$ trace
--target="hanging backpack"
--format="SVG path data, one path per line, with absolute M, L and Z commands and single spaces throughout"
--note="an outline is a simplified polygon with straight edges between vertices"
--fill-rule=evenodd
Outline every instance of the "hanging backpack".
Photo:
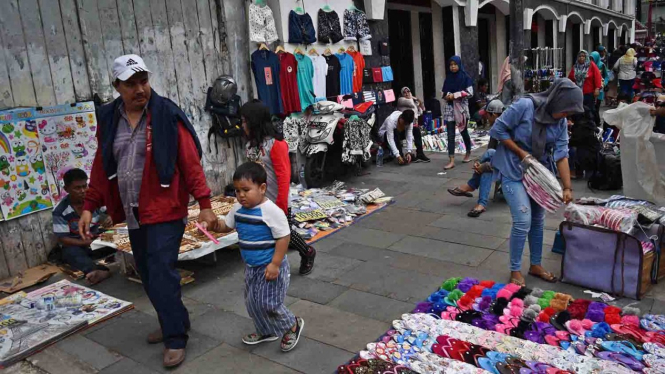
M 230 139 L 242 136 L 241 120 L 240 116 L 241 98 L 236 94 L 237 90 L 237 86 L 232 77 L 225 75 L 218 77 L 211 88 L 208 89 L 205 108 L 211 115 L 212 119 L 212 124 L 208 132 L 208 150 L 211 151 L 210 147 L 212 134 L 215 136 L 215 140 L 216 152 L 218 152 L 217 143 L 217 136 L 227 140 L 227 145 L 231 147 Z
M 615 155 L 614 152 L 601 151 L 599 153 L 597 166 L 592 175 L 588 181 L 588 187 L 593 190 L 617 190 L 621 189 L 623 185 L 621 167 L 621 160 L 620 155 Z

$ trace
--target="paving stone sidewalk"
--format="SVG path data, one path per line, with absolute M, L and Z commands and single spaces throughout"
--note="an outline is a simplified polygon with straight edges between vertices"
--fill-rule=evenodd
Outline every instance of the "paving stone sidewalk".
M 220 251 L 216 263 L 187 262 L 180 265 L 195 272 L 195 283 L 183 287 L 183 298 L 190 312 L 192 323 L 186 361 L 175 373 L 254 372 L 281 373 L 330 373 L 389 328 L 390 322 L 411 309 L 446 279 L 453 276 L 465 276 L 502 281 L 508 281 L 508 242 L 511 220 L 506 201 L 491 202 L 487 212 L 475 220 L 465 215 L 475 205 L 475 199 L 451 196 L 445 189 L 465 183 L 472 174 L 470 164 L 461 164 L 444 175 L 438 175 L 448 157 L 442 154 L 431 154 L 432 162 L 401 167 L 388 163 L 382 168 L 369 167 L 371 174 L 347 179 L 349 186 L 381 189 L 396 200 L 393 205 L 317 243 L 318 256 L 313 274 L 303 277 L 298 275 L 299 258 L 296 252 L 289 253 L 292 275 L 287 302 L 292 310 L 306 320 L 304 335 L 295 351 L 284 354 L 279 349 L 279 342 L 250 347 L 242 344 L 241 335 L 254 331 L 243 302 L 243 264 L 238 251 Z M 57 374 L 100 373 L 141 374 L 165 372 L 162 366 L 162 346 L 145 344 L 146 335 L 158 327 L 155 312 L 140 286 L 117 274 L 96 289 L 136 304 L 135 310 L 68 338 L 29 358 L 12 371 Z M 559 274 L 561 257 L 549 251 L 562 216 L 547 215 L 543 266 Z M 657 284 L 645 298 L 636 304 L 643 312 L 665 313 L 665 287 Z M 526 276 L 528 286 L 552 289 L 583 298 L 583 289 L 562 283 L 551 284 Z M 574 182 L 575 196 L 610 196 L 589 191 L 583 182 Z M 619 305 L 625 305 L 635 300 L 620 300 Z M 528 248 L 523 263 L 528 267 Z

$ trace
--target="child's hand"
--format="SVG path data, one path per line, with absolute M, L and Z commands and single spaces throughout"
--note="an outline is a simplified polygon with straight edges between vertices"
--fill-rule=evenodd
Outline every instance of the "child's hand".
M 278 266 L 271 262 L 271 263 L 267 265 L 265 272 L 265 275 L 266 281 L 271 281 L 276 280 L 279 275 L 279 266 Z

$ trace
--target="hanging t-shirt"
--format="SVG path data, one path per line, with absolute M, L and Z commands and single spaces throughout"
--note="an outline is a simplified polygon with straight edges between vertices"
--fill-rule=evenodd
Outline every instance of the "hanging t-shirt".
M 296 54 L 295 57 L 298 63 L 298 72 L 297 76 L 298 84 L 298 89 L 300 98 L 301 108 L 304 110 L 311 105 L 315 103 L 315 98 L 313 86 L 313 80 L 314 70 L 312 60 L 307 56 L 300 54 Z
M 280 90 L 280 65 L 278 56 L 270 50 L 257 50 L 251 54 L 251 66 L 255 79 L 259 100 L 269 107 L 271 114 L 282 114 L 282 102 Z
M 339 59 L 334 55 L 327 56 L 323 56 L 326 61 L 328 69 L 326 79 L 326 97 L 335 97 L 340 95 L 340 75 L 341 67 Z
M 293 54 L 286 52 L 278 54 L 280 65 L 280 75 L 281 95 L 283 103 L 284 113 L 288 115 L 288 114 L 296 112 L 302 112 L 298 88 L 297 73 L 298 62 Z
M 353 79 L 353 83 L 352 87 L 354 93 L 362 91 L 363 69 L 365 68 L 365 63 L 363 55 L 359 52 L 350 52 L 346 52 L 352 57 L 354 62 Z
M 328 68 L 325 57 L 320 56 L 310 56 L 313 65 L 314 71 L 313 81 L 314 93 L 316 98 L 326 98 L 326 76 L 328 72 Z
M 334 55 L 339 59 L 341 68 L 340 73 L 340 95 L 347 95 L 353 93 L 353 82 L 354 62 L 353 58 L 349 55 L 345 53 L 338 53 Z

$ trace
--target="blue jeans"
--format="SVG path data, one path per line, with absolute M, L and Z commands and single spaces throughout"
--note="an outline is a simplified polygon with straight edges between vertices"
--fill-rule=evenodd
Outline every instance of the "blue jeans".
M 482 207 L 487 207 L 490 192 L 492 183 L 493 176 L 493 172 L 485 172 L 487 173 L 480 174 L 474 173 L 470 180 L 466 183 L 471 187 L 479 190 L 478 204 L 484 206 Z M 481 157 L 478 162 L 482 164 L 482 163 L 491 161 L 496 151 L 495 149 L 488 149 Z
M 632 102 L 633 94 L 634 94 L 633 87 L 635 79 L 630 79 L 632 80 L 619 80 L 619 92 L 622 94 L 627 94 Z
M 503 194 L 509 206 L 513 220 L 510 238 L 510 265 L 511 271 L 520 271 L 521 267 L 521 261 L 525 243 L 528 236 L 530 251 L 530 261 L 531 265 L 540 265 L 542 258 L 543 241 L 545 217 L 545 210 L 529 197 L 521 181 L 515 181 L 502 177 L 502 188 Z
M 141 225 L 139 229 L 129 230 L 130 241 L 136 265 L 144 288 L 158 316 L 164 339 L 164 346 L 169 349 L 184 349 L 188 339 L 187 330 L 191 327 L 188 312 L 181 299 L 180 275 L 176 267 L 180 244 L 184 233 L 185 225 L 182 219 L 163 223 Z

